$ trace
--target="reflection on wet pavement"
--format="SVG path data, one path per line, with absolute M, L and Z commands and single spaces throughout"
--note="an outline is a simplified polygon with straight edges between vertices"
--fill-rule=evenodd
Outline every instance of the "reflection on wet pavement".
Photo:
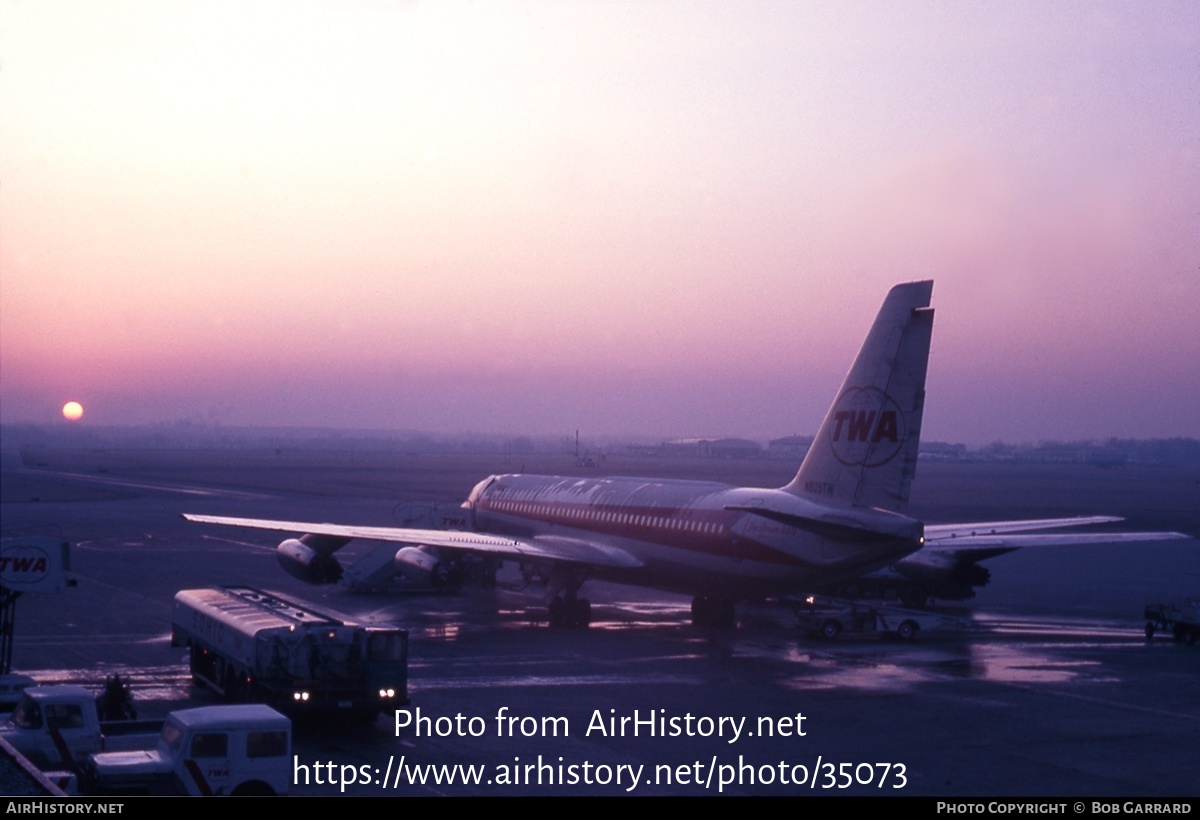
M 388 598 L 368 595 L 338 597 L 336 605 L 364 623 L 403 623 L 411 633 L 410 672 L 412 691 L 502 686 L 643 685 L 653 681 L 669 685 L 699 685 L 727 662 L 748 673 L 764 674 L 792 691 L 839 690 L 907 693 L 930 681 L 962 679 L 1021 685 L 1110 683 L 1118 679 L 1114 670 L 1090 655 L 1092 651 L 1144 644 L 1133 626 L 1109 620 L 1023 616 L 982 611 L 971 614 L 971 626 L 965 630 L 924 635 L 909 643 L 858 637 L 833 641 L 811 638 L 796 626 L 789 612 L 761 607 L 748 611 L 738 631 L 700 630 L 688 624 L 688 606 L 678 598 L 618 600 L 597 604 L 592 628 L 583 632 L 550 630 L 540 621 L 537 606 L 495 606 L 495 599 L 466 596 Z M 29 670 L 44 682 L 75 682 L 95 687 L 115 672 L 133 682 L 140 700 L 180 700 L 194 695 L 182 653 L 178 665 L 141 666 L 81 662 L 76 669 Z M 105 645 L 141 654 L 139 647 L 167 646 L 169 633 L 147 633 L 99 636 L 45 637 L 44 644 L 79 655 L 105 655 Z M 507 647 L 494 654 L 479 654 L 480 643 Z M 648 664 L 672 664 L 667 674 L 647 670 Z

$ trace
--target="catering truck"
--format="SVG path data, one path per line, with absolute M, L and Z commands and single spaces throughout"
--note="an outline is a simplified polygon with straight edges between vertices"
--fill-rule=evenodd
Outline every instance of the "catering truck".
M 208 686 L 228 700 L 262 702 L 291 714 L 339 712 L 371 720 L 383 710 L 407 704 L 407 633 L 404 629 L 359 625 L 336 613 L 319 611 L 305 602 L 242 585 L 179 591 L 175 597 L 172 620 L 172 646 L 188 647 L 192 681 Z

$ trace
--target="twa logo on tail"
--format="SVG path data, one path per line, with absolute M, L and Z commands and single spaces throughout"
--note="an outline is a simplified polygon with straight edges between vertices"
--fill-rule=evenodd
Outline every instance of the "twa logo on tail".
M 896 402 L 887 394 L 876 388 L 850 388 L 843 392 L 831 413 L 832 425 L 830 444 L 834 456 L 844 465 L 874 467 L 880 466 L 892 460 L 901 450 L 907 435 L 907 428 L 904 416 Z

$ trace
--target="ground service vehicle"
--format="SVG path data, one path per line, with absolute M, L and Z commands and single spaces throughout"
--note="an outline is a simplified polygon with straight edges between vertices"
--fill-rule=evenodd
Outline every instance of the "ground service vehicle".
M 0 725 L 0 735 L 33 764 L 43 769 L 64 767 L 69 769 L 83 762 L 90 754 L 113 748 L 126 749 L 147 748 L 153 744 L 162 727 L 161 721 L 136 721 L 100 722 L 94 696 L 85 688 L 74 685 L 33 686 L 26 689 L 9 719 Z
M 82 789 L 89 794 L 132 794 L 136 793 L 206 795 L 281 795 L 287 793 L 291 777 L 291 723 L 285 716 L 262 704 L 200 707 L 169 713 L 155 748 L 146 751 L 108 752 L 90 755 L 79 779 Z
M 36 686 L 37 682 L 29 676 L 20 674 L 0 674 L 0 711 L 11 711 L 20 700 L 25 689 Z
M 1171 633 L 1175 639 L 1190 645 L 1195 644 L 1200 636 L 1200 599 L 1193 599 L 1178 603 L 1147 604 L 1145 608 L 1145 632 L 1147 639 L 1152 639 L 1156 631 L 1160 629 Z
M 383 709 L 407 704 L 407 632 L 399 628 L 360 626 L 332 613 L 320 612 L 304 602 L 243 586 L 225 587 L 180 591 L 175 597 L 172 621 L 172 645 L 189 647 L 192 679 L 210 687 L 230 700 L 264 702 L 289 713 L 338 711 L 372 719 Z
M 802 605 L 794 607 L 800 626 L 812 635 L 832 640 L 844 635 L 870 635 L 911 640 L 921 632 L 965 627 L 965 623 L 955 618 L 924 610 L 914 610 L 895 607 L 872 605 L 847 600 L 809 596 Z

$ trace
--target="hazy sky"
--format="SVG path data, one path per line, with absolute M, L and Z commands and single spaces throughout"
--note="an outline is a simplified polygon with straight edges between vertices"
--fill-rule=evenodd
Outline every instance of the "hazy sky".
M 965 442 L 1200 434 L 1200 2 L 777 2 L 19 2 L 0 0 L 0 421 L 60 423 L 63 402 L 81 401 L 86 425 L 198 420 L 229 425 L 317 425 L 475 432 L 774 436 L 814 432 L 888 287 L 903 280 L 934 278 L 935 323 L 924 438 Z

